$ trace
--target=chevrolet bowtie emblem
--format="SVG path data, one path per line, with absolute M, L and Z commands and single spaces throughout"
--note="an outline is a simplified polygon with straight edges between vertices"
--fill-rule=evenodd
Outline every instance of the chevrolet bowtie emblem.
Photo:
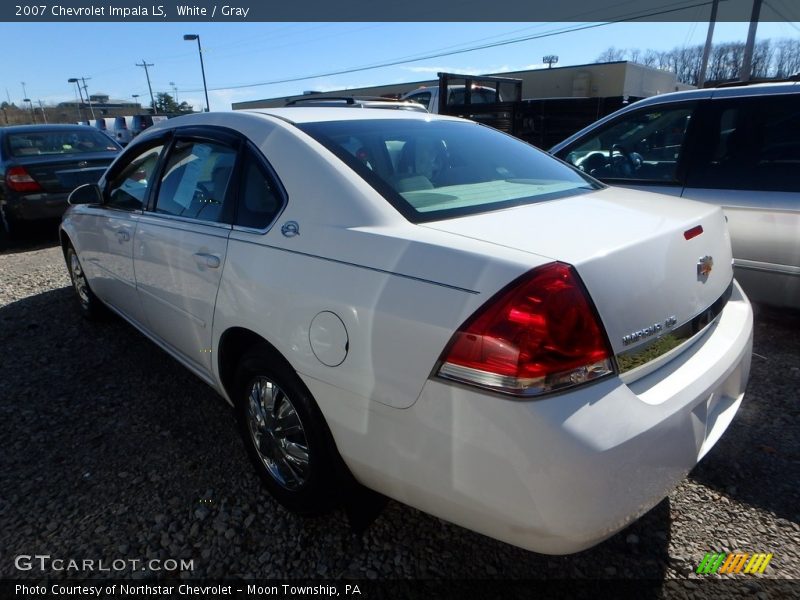
M 697 264 L 697 277 L 699 281 L 705 283 L 713 268 L 713 257 L 707 255 L 700 258 Z

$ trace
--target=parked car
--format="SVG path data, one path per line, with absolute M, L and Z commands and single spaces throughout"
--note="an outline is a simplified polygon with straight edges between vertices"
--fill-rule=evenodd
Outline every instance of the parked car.
M 20 222 L 59 218 L 67 207 L 67 195 L 76 187 L 85 183 L 97 181 L 120 151 L 120 146 L 93 128 L 80 125 L 26 125 L 0 128 L 0 215 L 4 232 L 12 232 Z
M 247 451 L 268 490 L 288 509 L 309 514 L 330 508 L 349 476 L 369 488 L 447 520 L 522 547 L 546 553 L 572 553 L 600 542 L 658 503 L 717 442 L 740 407 L 749 372 L 752 338 L 752 309 L 733 277 L 729 236 L 719 206 L 607 187 L 519 140 L 470 121 L 410 111 L 293 107 L 257 111 L 199 114 L 175 118 L 136 137 L 99 182 L 74 191 L 60 229 L 64 253 L 82 312 L 89 317 L 109 306 L 234 405 Z
M 132 123 L 129 127 L 135 137 L 144 131 L 144 130 L 153 125 L 153 120 L 151 115 L 132 115 Z
M 431 113 L 439 113 L 439 86 L 422 86 L 405 94 L 401 98 L 404 100 L 416 102 L 424 107 Z M 488 86 L 474 85 L 470 89 L 471 97 L 470 99 L 472 104 L 490 104 L 498 102 L 503 98 L 498 99 L 498 93 L 496 89 Z M 457 105 L 465 104 L 465 86 L 449 84 L 447 103 Z
M 128 126 L 128 121 L 129 117 L 119 116 L 114 118 L 114 123 L 113 132 L 115 140 L 123 147 L 127 145 L 132 140 L 133 136 L 132 132 Z
M 606 183 L 663 193 L 720 205 L 724 208 L 731 234 L 736 276 L 751 299 L 778 306 L 800 308 L 800 102 L 800 82 L 714 88 L 665 94 L 639 101 L 589 126 L 552 148 L 552 153 Z

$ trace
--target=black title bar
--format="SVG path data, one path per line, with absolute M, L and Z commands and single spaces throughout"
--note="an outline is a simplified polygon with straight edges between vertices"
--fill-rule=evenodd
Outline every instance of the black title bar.
M 9 22 L 305 22 L 412 22 L 467 22 L 472 21 L 513 22 L 685 22 L 708 21 L 713 0 L 639 0 L 635 2 L 621 2 L 617 0 L 571 0 L 565 3 L 546 0 L 406 0 L 400 2 L 384 2 L 373 0 L 302 0 L 298 2 L 287 2 L 283 0 L 234 0 L 228 3 L 204 0 L 185 2 L 156 0 L 150 3 L 133 0 L 57 0 L 50 2 L 3 2 L 0 6 L 0 21 Z M 800 2 L 793 1 L 774 4 L 763 2 L 758 20 L 775 22 L 800 21 Z M 720 0 L 717 21 L 746 22 L 751 19 L 753 0 Z

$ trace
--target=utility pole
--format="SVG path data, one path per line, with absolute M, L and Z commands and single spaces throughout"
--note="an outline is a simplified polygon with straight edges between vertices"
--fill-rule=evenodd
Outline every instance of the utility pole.
M 169 82 L 170 87 L 171 86 L 174 93 L 174 100 L 177 105 L 178 103 L 178 91 L 175 83 L 173 82 Z
M 756 33 L 762 0 L 754 0 L 747 40 L 745 47 L 742 68 L 739 75 L 739 81 L 746 82 L 751 79 L 752 71 L 752 62 Z
M 41 99 L 38 99 L 38 103 L 41 111 L 44 122 L 46 125 L 48 122 L 47 117 Z
M 153 95 L 149 74 L 148 68 L 155 65 L 152 63 L 147 63 L 144 58 L 142 64 L 136 63 L 136 66 L 143 67 L 145 70 L 149 91 L 151 99 L 151 103 L 153 110 L 153 114 L 157 114 L 157 109 L 155 101 Z
M 705 83 L 708 63 L 710 57 L 710 53 L 712 45 L 713 34 L 717 15 L 719 0 L 713 0 L 707 36 L 702 56 L 700 70 L 698 75 L 697 88 L 703 88 Z

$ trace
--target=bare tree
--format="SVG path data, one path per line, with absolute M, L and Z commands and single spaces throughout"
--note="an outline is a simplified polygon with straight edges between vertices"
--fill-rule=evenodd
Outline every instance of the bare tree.
M 614 62 L 623 60 L 626 52 L 622 49 L 618 49 L 612 46 L 610 47 L 600 54 L 596 60 L 596 62 Z
M 793 75 L 800 74 L 800 40 L 785 38 L 777 41 L 774 48 L 773 65 L 775 72 L 775 76 L 780 78 L 789 77 Z
M 647 66 L 673 72 L 679 81 L 695 85 L 698 81 L 703 49 L 702 45 L 678 47 L 666 51 L 608 48 L 598 57 L 597 62 L 608 62 L 626 59 Z M 754 48 L 752 66 L 754 78 L 784 78 L 800 73 L 800 40 L 791 38 L 775 40 L 767 39 L 759 41 Z M 744 42 L 729 42 L 712 45 L 706 76 L 708 81 L 721 81 L 738 79 L 743 60 L 744 50 Z
M 644 54 L 641 60 L 641 64 L 650 67 L 655 67 L 658 63 L 658 54 L 656 51 L 648 49 Z
M 752 78 L 765 78 L 770 76 L 774 71 L 772 65 L 774 57 L 774 49 L 771 44 L 771 40 L 767 39 L 755 44 L 752 61 Z

